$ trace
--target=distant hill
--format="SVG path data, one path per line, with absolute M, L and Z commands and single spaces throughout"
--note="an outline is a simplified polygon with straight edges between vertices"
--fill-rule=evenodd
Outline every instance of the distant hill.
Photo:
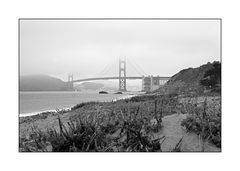
M 163 94 L 176 94 L 174 93 L 181 94 L 200 94 L 206 92 L 220 92 L 221 88 L 221 63 L 219 62 L 214 62 L 212 63 L 208 63 L 199 67 L 195 68 L 190 68 L 182 70 L 178 73 L 171 77 L 170 79 L 165 85 L 158 89 L 154 91 L 154 93 Z
M 74 86 L 74 89 L 78 90 L 78 91 L 99 90 L 113 91 L 117 91 L 118 89 L 118 88 L 111 84 L 109 84 L 106 82 L 100 82 L 102 83 L 96 82 L 84 82 L 78 85 Z
M 98 90 L 102 88 L 103 86 L 104 88 L 104 84 L 100 83 L 88 82 L 83 82 L 85 83 L 81 83 L 81 84 L 74 87 L 76 90 L 81 90 L 79 91 L 86 90 Z
M 66 90 L 66 83 L 61 80 L 57 78 L 52 77 L 45 75 L 32 75 L 30 76 L 21 76 L 20 79 L 20 91 L 62 91 Z

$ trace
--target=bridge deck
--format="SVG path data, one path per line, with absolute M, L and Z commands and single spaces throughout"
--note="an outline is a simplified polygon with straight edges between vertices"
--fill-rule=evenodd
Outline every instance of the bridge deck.
M 102 80 L 106 80 L 115 79 L 119 79 L 119 77 L 100 77 L 96 78 L 88 78 L 75 80 L 71 81 L 72 83 L 79 82 L 87 81 Z M 143 79 L 143 77 L 139 77 L 135 76 L 137 77 L 126 77 L 126 79 L 133 80 L 139 79 Z M 169 77 L 162 77 L 158 76 L 160 77 L 153 77 L 155 78 L 159 78 L 161 80 L 167 80 L 171 78 Z

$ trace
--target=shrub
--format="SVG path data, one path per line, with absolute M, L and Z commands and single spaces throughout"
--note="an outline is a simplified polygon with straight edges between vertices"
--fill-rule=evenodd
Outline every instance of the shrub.
M 58 128 L 50 128 L 45 132 L 33 128 L 29 138 L 24 138 L 20 139 L 20 151 L 37 151 L 46 152 L 50 151 L 59 152 L 122 152 L 151 152 L 162 151 L 161 146 L 165 139 L 165 136 L 158 139 L 153 139 L 152 134 L 153 132 L 157 132 L 162 128 L 161 121 L 163 114 L 163 110 L 161 110 L 165 104 L 166 101 L 156 100 L 151 105 L 151 107 L 147 108 L 143 105 L 149 105 L 142 102 L 142 106 L 137 103 L 126 103 L 122 106 L 117 105 L 111 108 L 108 112 L 104 111 L 90 115 L 86 113 L 83 113 L 73 120 L 71 119 L 64 124 L 59 115 L 58 118 Z M 155 120 L 157 121 L 154 125 L 151 121 Z
M 200 135 L 203 140 L 211 142 L 219 148 L 221 148 L 221 117 L 219 111 L 215 110 L 216 109 L 210 110 L 208 110 L 207 107 L 207 102 L 205 98 L 204 105 L 200 107 L 195 107 L 193 113 L 184 120 L 182 121 L 181 125 L 185 127 L 187 131 L 197 133 L 195 134 Z
M 84 102 L 76 105 L 71 108 L 71 110 L 75 110 L 76 109 L 81 108 L 88 105 L 100 104 L 102 102 L 96 102 L 93 101 L 89 102 Z

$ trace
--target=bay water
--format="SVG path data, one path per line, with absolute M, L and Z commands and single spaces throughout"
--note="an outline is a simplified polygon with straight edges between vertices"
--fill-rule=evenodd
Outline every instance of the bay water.
M 26 116 L 35 114 L 46 111 L 50 111 L 58 109 L 63 109 L 70 108 L 77 104 L 84 102 L 95 101 L 110 101 L 119 99 L 124 98 L 128 98 L 135 95 L 139 94 L 139 92 L 126 92 L 122 94 L 114 94 L 114 92 L 106 94 L 100 94 L 97 92 L 75 92 L 65 91 L 67 92 L 59 91 L 51 91 L 53 92 L 47 91 L 42 91 L 36 92 L 31 91 L 27 92 L 20 92 L 19 95 L 19 110 L 20 116 Z

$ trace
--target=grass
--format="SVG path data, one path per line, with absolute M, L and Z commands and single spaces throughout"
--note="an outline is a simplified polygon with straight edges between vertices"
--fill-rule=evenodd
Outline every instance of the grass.
M 84 102 L 76 105 L 71 108 L 71 110 L 75 110 L 83 107 L 86 106 L 94 105 L 103 103 L 105 102 L 99 102 L 92 101 L 88 102 Z
M 83 115 L 79 116 L 75 122 L 71 120 L 65 126 L 61 120 L 59 115 L 58 118 L 58 130 L 54 128 L 50 128 L 47 132 L 43 132 L 34 128 L 30 136 L 31 142 L 23 138 L 20 142 L 20 147 L 21 151 L 40 151 L 44 152 L 48 151 L 61 152 L 67 152 L 71 151 L 80 152 L 108 152 L 112 151 L 125 152 L 133 152 L 138 151 L 142 152 L 153 151 L 161 151 L 162 138 L 153 140 L 145 133 L 151 131 L 151 125 L 150 118 L 143 117 L 140 113 L 140 107 L 138 107 L 134 114 L 130 111 L 122 109 L 118 114 L 116 111 L 111 111 L 107 117 L 104 115 L 102 119 L 97 115 L 86 117 Z M 156 127 L 160 128 L 159 124 L 162 122 L 158 122 Z
M 32 128 L 32 130 L 29 134 L 29 137 L 21 138 L 19 144 L 20 151 L 27 152 L 51 152 L 49 151 L 58 152 L 162 152 L 162 144 L 166 137 L 162 136 L 156 140 L 153 135 L 162 129 L 162 118 L 167 115 L 179 112 L 192 113 L 187 119 L 183 121 L 182 125 L 186 127 L 188 131 L 194 131 L 205 139 L 209 139 L 218 146 L 219 140 L 216 138 L 219 133 L 219 128 L 214 126 L 212 122 L 215 124 L 213 114 L 216 115 L 215 110 L 206 109 L 206 106 L 197 107 L 192 101 L 185 104 L 180 103 L 177 96 L 156 96 L 146 95 L 141 97 L 133 97 L 129 99 L 111 103 L 100 103 L 96 102 L 82 103 L 73 107 L 71 110 L 78 114 L 70 117 L 68 121 L 63 122 L 61 118 L 61 111 L 58 115 L 58 125 L 54 128 L 49 128 L 44 132 L 36 128 Z M 169 151 L 176 152 L 180 152 L 181 150 L 182 137 L 174 148 Z M 196 121 L 201 116 L 204 117 L 198 125 Z M 201 112 L 200 107 L 204 108 L 205 113 Z M 208 115 L 212 112 L 212 115 Z M 219 121 L 215 122 L 219 124 Z
M 190 112 L 190 114 L 186 119 L 182 121 L 181 125 L 185 127 L 187 131 L 196 133 L 199 137 L 205 141 L 208 141 L 212 143 L 218 147 L 219 148 L 221 148 L 221 115 L 220 110 L 217 110 L 207 106 L 207 100 L 206 98 L 203 104 L 203 105 L 199 107 L 195 106 Z

